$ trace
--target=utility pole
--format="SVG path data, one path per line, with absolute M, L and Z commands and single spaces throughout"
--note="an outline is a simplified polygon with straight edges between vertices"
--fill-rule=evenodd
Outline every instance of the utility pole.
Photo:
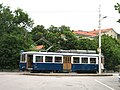
M 98 26 L 99 30 L 99 74 L 101 74 L 101 5 L 99 5 L 99 28 Z

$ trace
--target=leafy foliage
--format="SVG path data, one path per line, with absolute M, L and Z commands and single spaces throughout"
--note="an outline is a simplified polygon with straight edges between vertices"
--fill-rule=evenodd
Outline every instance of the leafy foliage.
M 106 69 L 113 70 L 116 68 L 114 67 L 120 64 L 120 42 L 117 40 L 111 37 L 107 36 L 103 35 L 105 36 L 102 36 L 102 53 L 104 54 L 105 58 L 105 65 Z
M 120 12 L 120 4 L 118 2 L 114 7 L 116 8 L 114 9 L 118 11 L 119 14 Z M 120 20 L 119 18 L 117 22 L 119 22 L 120 24 Z
M 0 60 L 0 69 L 13 69 L 18 68 L 19 62 L 19 56 L 20 50 L 24 50 L 29 49 L 30 43 L 32 42 L 30 38 L 30 35 L 27 29 L 30 29 L 32 27 L 33 23 L 33 22 L 29 17 L 27 13 L 23 12 L 23 10 L 22 9 L 18 9 L 14 11 L 14 12 L 9 9 L 11 8 L 7 6 L 3 6 L 1 3 L 0 6 L 0 33 L 1 31 L 0 36 L 0 57 L 1 55 Z
M 45 45 L 45 47 L 46 49 L 50 47 L 51 45 L 55 46 L 51 49 L 51 51 L 55 51 L 59 49 L 75 49 L 75 47 L 74 47 L 76 43 L 77 38 L 76 37 L 71 31 L 69 27 L 63 26 L 59 27 L 55 27 L 52 25 L 47 29 L 41 28 L 44 26 L 38 26 L 34 27 L 31 33 L 32 33 L 34 42 L 36 42 L 37 45 L 41 44 Z M 44 37 L 46 40 L 47 42 L 48 40 L 48 43 L 44 42 L 41 40 L 40 39 Z

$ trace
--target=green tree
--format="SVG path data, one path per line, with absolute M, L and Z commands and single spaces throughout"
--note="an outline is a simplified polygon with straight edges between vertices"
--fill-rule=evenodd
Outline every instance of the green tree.
M 35 27 L 34 27 L 31 33 L 33 37 L 34 43 L 35 41 L 37 45 L 43 44 L 45 47 L 45 49 L 50 48 L 48 47 L 52 46 L 54 47 L 49 50 L 51 51 L 55 51 L 59 49 L 75 49 L 76 42 L 77 38 L 76 37 L 72 32 L 69 27 L 68 27 L 64 25 L 59 27 L 56 27 L 52 25 L 48 28 L 46 29 L 43 27 L 45 26 L 39 25 Z M 48 42 L 50 43 L 47 43 L 42 40 L 39 40 L 44 37 L 47 41 Z
M 73 31 L 67 31 L 69 30 L 65 31 L 62 32 L 64 33 L 60 34 L 64 36 L 65 37 L 61 37 L 60 46 L 61 44 L 61 49 L 68 49 L 66 50 L 72 49 L 76 49 L 77 42 L 77 38 L 76 37 L 72 32 Z
M 43 25 L 39 25 L 35 26 L 32 30 L 31 33 L 33 37 L 34 42 L 35 41 L 38 41 L 43 35 L 47 33 L 47 31 L 44 27 Z
M 115 11 L 116 9 L 120 15 L 120 4 L 118 3 L 113 7 L 115 7 Z M 120 20 L 119 18 L 117 22 L 119 22 L 120 24 Z
M 88 39 L 79 39 L 77 42 L 77 49 L 82 50 L 96 50 L 97 48 L 97 43 L 95 39 L 92 40 Z
M 33 22 L 29 17 L 27 13 L 23 12 L 23 10 L 22 9 L 18 9 L 14 11 L 11 11 L 10 7 L 8 6 L 3 6 L 1 3 L 0 6 L 0 33 L 1 31 L 0 36 L 0 57 L 1 55 L 0 60 L 0 69 L 13 69 L 18 68 L 19 64 L 19 58 L 20 50 L 25 50 L 29 49 L 30 46 L 32 41 L 31 42 L 31 37 L 28 30 L 30 30 L 32 28 Z
M 75 41 L 75 39 L 71 40 L 73 38 L 73 33 L 70 31 L 70 28 L 64 25 L 59 27 L 56 27 L 52 25 L 47 29 L 48 33 L 45 35 L 45 37 L 51 43 L 51 45 L 53 45 L 53 48 L 51 48 L 51 51 L 55 51 L 59 49 L 70 49 L 70 46 L 71 48 L 75 46 L 73 46 L 74 43 L 71 43 Z M 50 47 L 49 45 L 47 48 Z M 71 47 L 72 44 L 72 47 Z M 71 41 L 71 42 L 70 41 Z
M 102 52 L 105 57 L 105 68 L 109 70 L 113 70 L 116 68 L 114 67 L 120 64 L 120 44 L 117 39 L 112 38 L 112 37 L 104 35 L 103 37 L 102 35 Z

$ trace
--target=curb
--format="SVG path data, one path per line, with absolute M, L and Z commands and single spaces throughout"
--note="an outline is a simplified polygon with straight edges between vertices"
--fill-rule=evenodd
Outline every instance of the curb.
M 50 74 L 42 73 L 24 73 L 20 75 L 24 75 L 37 76 L 113 76 L 113 74 L 76 74 L 78 73 L 73 74 L 69 73 L 65 74 L 57 73 L 48 73 Z

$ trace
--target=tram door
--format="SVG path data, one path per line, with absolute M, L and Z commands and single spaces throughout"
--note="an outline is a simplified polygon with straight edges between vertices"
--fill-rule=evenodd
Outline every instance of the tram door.
M 64 56 L 63 59 L 63 71 L 66 72 L 70 72 L 71 70 L 71 56 Z
M 33 55 L 27 55 L 27 69 L 32 69 L 33 57 Z

